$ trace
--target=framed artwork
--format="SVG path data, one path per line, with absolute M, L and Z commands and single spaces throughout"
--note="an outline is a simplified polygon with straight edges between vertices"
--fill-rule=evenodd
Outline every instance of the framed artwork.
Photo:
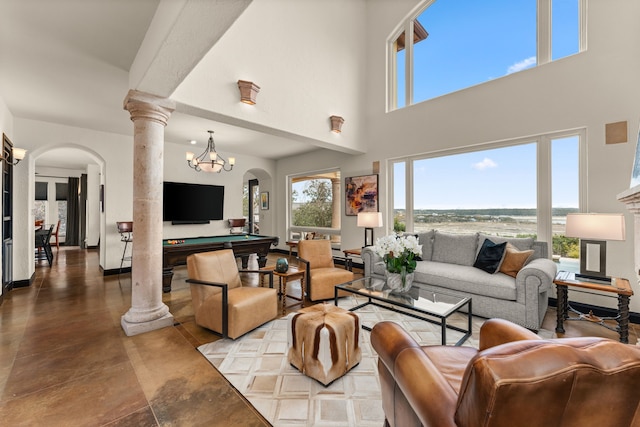
M 378 212 L 378 174 L 369 175 L 350 177 L 345 178 L 345 201 L 346 215 L 351 216 L 355 216 L 360 212 Z
M 261 192 L 260 195 L 260 206 L 261 210 L 268 210 L 269 208 L 269 193 L 267 192 Z

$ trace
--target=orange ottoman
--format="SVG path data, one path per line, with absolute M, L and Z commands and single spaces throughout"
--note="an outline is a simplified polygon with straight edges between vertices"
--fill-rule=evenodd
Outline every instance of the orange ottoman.
M 291 313 L 288 317 L 288 341 L 289 345 L 288 358 L 289 363 L 306 375 L 316 380 L 326 386 L 346 373 L 361 361 L 361 350 L 359 346 L 359 336 L 361 329 L 359 318 L 357 314 L 327 303 L 321 303 L 302 309 L 295 313 Z

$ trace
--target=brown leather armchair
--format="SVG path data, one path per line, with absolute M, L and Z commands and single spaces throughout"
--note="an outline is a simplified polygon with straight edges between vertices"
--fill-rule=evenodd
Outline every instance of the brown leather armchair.
M 331 299 L 335 296 L 334 291 L 335 285 L 347 282 L 353 280 L 354 276 L 352 272 L 335 266 L 330 240 L 323 239 L 321 240 L 300 240 L 298 243 L 298 261 L 304 265 L 300 267 L 306 269 L 306 294 L 310 301 L 315 301 Z
M 230 249 L 215 251 L 192 254 L 187 257 L 187 267 L 193 305 L 196 323 L 223 336 L 235 339 L 263 324 L 276 318 L 278 314 L 278 299 L 277 290 L 273 288 L 273 271 L 238 270 L 234 252 Z M 249 272 L 269 275 L 269 288 L 247 286 L 243 286 L 238 272 Z
M 458 427 L 465 426 L 502 427 L 563 426 L 640 426 L 640 348 L 608 339 L 591 337 L 544 340 L 522 327 L 501 319 L 489 319 L 481 328 L 479 350 L 469 347 L 433 346 L 420 347 L 399 325 L 389 322 L 378 323 L 372 330 L 371 342 L 379 357 L 378 366 L 386 425 L 401 427 L 416 426 Z

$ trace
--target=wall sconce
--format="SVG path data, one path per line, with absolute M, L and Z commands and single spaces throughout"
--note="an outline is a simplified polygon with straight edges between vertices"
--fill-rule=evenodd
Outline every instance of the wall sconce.
M 4 160 L 11 164 L 15 166 L 16 165 L 22 160 L 25 158 L 27 150 L 15 147 L 13 147 L 12 150 L 12 156 L 11 156 L 14 160 L 13 162 L 9 162 L 9 159 L 2 157 L 0 160 Z
M 566 220 L 566 227 L 565 236 L 580 238 L 580 274 L 576 274 L 576 278 L 581 277 L 586 279 L 593 278 L 597 278 L 601 280 L 611 280 L 606 275 L 606 240 L 614 240 L 621 241 L 625 240 L 625 220 L 623 214 L 605 214 L 579 213 L 577 214 L 568 214 Z
M 252 105 L 256 104 L 256 98 L 257 94 L 260 90 L 260 87 L 250 81 L 238 80 L 237 84 L 239 88 L 241 97 L 240 101 L 246 104 Z
M 342 117 L 333 115 L 331 117 L 330 115 L 331 125 L 331 131 L 337 133 L 341 133 L 342 124 L 344 123 L 344 119 Z
M 373 237 L 373 228 L 383 227 L 383 218 L 381 212 L 359 212 L 357 215 L 357 226 L 365 228 L 364 232 L 365 232 L 364 246 L 362 247 L 371 246 L 374 244 Z

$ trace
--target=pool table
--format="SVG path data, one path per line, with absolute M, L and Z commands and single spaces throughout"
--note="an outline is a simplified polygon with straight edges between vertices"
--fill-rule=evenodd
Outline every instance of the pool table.
M 257 254 L 259 267 L 264 267 L 266 263 L 267 255 L 270 249 L 271 245 L 277 246 L 279 238 L 274 236 L 268 236 L 253 234 L 230 234 L 216 236 L 163 240 L 163 292 L 170 292 L 173 273 L 173 267 L 181 265 L 186 265 L 186 259 L 189 254 L 225 249 L 232 249 L 236 257 L 240 257 L 242 261 L 242 268 L 246 269 L 248 265 L 248 259 L 251 254 Z

